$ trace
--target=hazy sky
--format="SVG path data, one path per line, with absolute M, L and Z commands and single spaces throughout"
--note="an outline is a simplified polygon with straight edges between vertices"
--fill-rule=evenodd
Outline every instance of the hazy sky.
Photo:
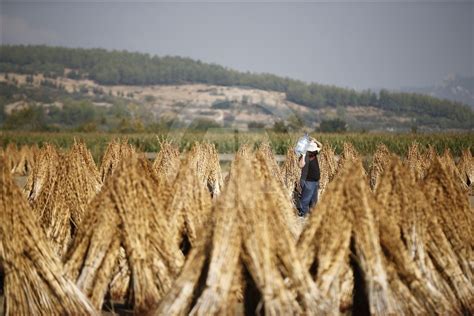
M 160 55 L 179 55 L 216 63 L 242 71 L 267 72 L 308 81 L 357 88 L 376 88 L 385 87 L 395 89 L 407 86 L 421 86 L 440 83 L 443 78 L 454 73 L 474 77 L 474 0 L 466 2 L 404 1 L 378 3 L 357 1 L 306 3 L 296 1 L 247 3 L 243 2 L 175 2 L 157 3 L 124 1 L 120 2 L 68 1 L 45 2 L 37 1 L 0 1 L 0 13 L 1 43 L 16 44 L 44 44 L 77 47 L 97 47 L 145 52 Z

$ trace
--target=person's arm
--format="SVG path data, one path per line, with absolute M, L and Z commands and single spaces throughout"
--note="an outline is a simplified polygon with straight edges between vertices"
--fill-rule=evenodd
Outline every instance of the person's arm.
M 320 149 L 322 150 L 323 147 L 322 143 L 316 140 L 314 140 L 317 144 Z
M 305 165 L 305 154 L 302 154 L 299 158 L 298 162 L 298 166 L 301 168 L 303 168 Z
M 315 142 L 318 146 L 321 150 L 323 147 L 322 143 L 315 139 L 316 138 L 311 137 L 311 141 Z

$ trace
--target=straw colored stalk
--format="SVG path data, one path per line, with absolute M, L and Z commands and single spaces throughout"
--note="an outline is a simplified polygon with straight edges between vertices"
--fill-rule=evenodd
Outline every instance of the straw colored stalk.
M 215 198 L 221 193 L 224 183 L 220 163 L 219 157 L 218 153 L 214 144 L 205 143 L 204 145 L 206 149 L 207 157 L 209 161 L 207 165 L 208 171 L 207 184 L 213 198 Z
M 53 183 L 57 177 L 57 169 L 59 165 L 59 154 L 56 148 L 50 144 L 46 144 L 45 146 L 38 151 L 36 160 L 30 173 L 27 180 L 24 191 L 30 203 L 36 200 L 43 188 L 46 183 Z
M 4 163 L 8 170 L 13 173 L 14 170 L 17 164 L 20 159 L 20 153 L 18 147 L 13 143 L 9 143 L 5 149 L 3 154 L 4 158 Z
M 278 284 L 280 276 L 284 280 L 283 282 L 292 294 L 296 299 L 298 306 L 293 302 L 280 306 L 283 308 L 294 308 L 293 314 L 301 308 L 302 313 L 316 314 L 321 313 L 327 313 L 329 308 L 327 302 L 322 298 L 315 285 L 311 277 L 300 261 L 296 248 L 292 239 L 293 235 L 288 226 L 286 213 L 277 211 L 282 207 L 275 193 L 268 189 L 267 183 L 261 181 L 259 177 L 255 177 L 255 189 L 248 190 L 247 194 L 251 195 L 262 190 L 264 194 L 256 194 L 254 198 L 256 200 L 258 212 L 255 212 L 252 205 L 245 205 L 245 212 L 241 214 L 244 218 L 248 216 L 243 227 L 244 245 L 244 253 L 254 261 L 259 258 L 251 255 L 250 250 L 254 247 L 258 247 L 264 249 L 266 246 L 270 248 L 271 261 L 264 264 L 275 262 L 277 265 L 277 270 L 280 274 L 274 272 L 277 276 L 276 280 L 271 274 L 272 270 L 269 270 L 268 278 L 263 286 L 259 287 L 260 292 L 264 295 L 269 292 L 266 288 L 272 289 L 274 293 L 278 293 Z M 253 220 L 256 213 L 267 217 L 262 219 L 264 223 L 270 223 L 268 224 L 270 242 L 268 243 L 263 239 L 264 244 L 257 245 L 252 243 L 250 232 L 258 234 L 259 230 L 248 225 L 249 220 Z M 242 175 L 239 186 L 240 191 L 250 181 Z M 267 313 L 267 308 L 272 311 L 271 296 L 263 303 Z M 263 272 L 258 270 L 253 273 L 250 267 L 250 263 L 246 263 L 247 269 L 253 275 L 256 282 L 256 274 Z M 241 173 L 251 178 L 251 173 L 245 170 L 245 166 L 243 166 Z M 264 161 L 258 159 L 257 154 L 257 161 L 264 165 Z M 255 225 L 261 224 L 260 219 Z M 244 197 L 243 202 L 249 199 Z M 265 260 L 264 256 L 261 261 Z M 284 299 L 284 295 L 280 298 Z
M 325 145 L 322 149 L 319 156 L 320 172 L 319 191 L 319 195 L 322 197 L 328 185 L 333 179 L 337 172 L 338 164 L 336 156 L 333 148 L 329 145 Z
M 153 314 L 158 315 L 188 315 L 193 308 L 193 314 L 216 314 L 220 311 L 232 310 L 232 306 L 227 305 L 235 277 L 238 273 L 238 266 L 241 247 L 241 240 L 238 211 L 234 203 L 237 192 L 234 181 L 230 181 L 224 192 L 218 199 L 212 210 L 213 215 L 208 225 L 210 229 L 202 229 L 203 238 L 197 240 L 196 245 L 192 248 L 182 272 L 172 287 L 171 291 L 165 296 Z
M 153 163 L 153 168 L 156 172 L 164 177 L 170 184 L 174 181 L 177 174 L 179 170 L 180 162 L 180 155 L 179 148 L 175 145 L 165 140 L 160 142 L 160 150 L 157 155 Z
M 425 200 L 422 190 L 418 189 L 414 179 L 398 158 L 391 158 L 388 163 L 377 187 L 377 199 L 382 206 L 378 215 L 380 226 L 380 238 L 382 246 L 389 259 L 388 263 L 396 272 L 403 283 L 410 291 L 416 299 L 418 303 L 423 305 L 423 313 L 430 314 L 460 314 L 461 307 L 447 283 L 438 272 L 427 251 L 426 244 L 429 237 L 426 215 L 425 214 L 429 207 Z M 422 312 L 410 310 L 409 312 L 417 314 Z
M 424 186 L 424 191 L 427 198 L 431 205 L 433 211 L 433 215 L 437 217 L 446 236 L 452 248 L 458 259 L 458 263 L 469 281 L 474 285 L 474 267 L 471 262 L 474 262 L 474 254 L 473 250 L 474 242 L 474 213 L 467 195 L 453 178 L 446 167 L 437 158 L 433 163 L 425 179 Z
M 457 167 L 462 177 L 462 181 L 468 186 L 470 191 L 470 195 L 474 195 L 474 159 L 471 153 L 471 149 L 464 149 L 459 160 Z
M 119 255 L 114 270 L 112 280 L 109 286 L 109 293 L 112 301 L 125 303 L 129 300 L 129 286 L 131 274 L 127 260 L 125 249 L 120 247 Z M 157 174 L 149 160 L 144 158 L 138 160 L 139 166 L 152 182 L 153 191 L 142 192 L 147 195 L 147 199 L 160 204 L 154 207 L 158 210 L 164 210 L 171 196 L 171 188 L 164 176 Z M 176 256 L 176 262 L 170 262 L 169 268 L 173 275 L 178 275 L 184 260 L 182 253 L 178 253 L 179 249 L 175 248 L 176 254 L 162 254 L 166 257 Z M 150 238 L 150 242 L 157 251 L 164 251 L 170 247 L 160 244 L 166 241 L 161 238 L 156 239 L 154 234 Z M 161 222 L 157 219 L 151 222 L 151 231 L 160 231 L 161 228 L 154 223 Z M 154 263 L 158 269 L 161 269 L 161 257 L 157 257 Z M 160 197 L 158 200 L 155 198 L 156 192 L 160 192 Z M 153 213 L 154 217 L 160 214 Z
M 115 265 L 120 264 L 120 246 L 125 250 L 126 262 L 130 271 L 130 281 L 126 292 L 130 294 L 128 298 L 133 307 L 135 313 L 141 313 L 146 311 L 159 300 L 164 293 L 168 290 L 175 275 L 172 271 L 177 271 L 183 262 L 182 253 L 169 242 L 169 228 L 160 201 L 156 196 L 153 180 L 144 170 L 136 158 L 120 162 L 112 176 L 108 178 L 103 189 L 91 203 L 84 221 L 68 253 L 66 266 L 68 273 L 82 291 L 88 296 L 95 307 L 100 308 L 103 303 L 104 297 L 117 269 Z
M 55 147 L 48 144 L 46 144 L 43 148 L 39 149 L 36 155 L 35 162 L 29 175 L 26 183 L 23 189 L 25 194 L 31 204 L 39 195 L 45 183 L 49 183 L 55 181 L 54 179 L 57 177 L 57 170 L 59 163 L 59 159 L 58 161 L 59 154 Z
M 373 156 L 372 165 L 370 171 L 370 186 L 372 190 L 376 190 L 378 183 L 378 179 L 379 179 L 390 160 L 389 158 L 391 154 L 387 147 L 383 144 L 378 144 L 376 151 Z
M 322 296 L 330 302 L 332 314 L 346 313 L 350 312 L 353 302 L 353 292 L 354 282 L 352 270 L 349 263 L 349 259 L 352 221 L 350 210 L 345 209 L 346 202 L 343 193 L 344 177 L 337 177 L 328 187 L 325 194 L 318 203 L 318 211 L 312 212 L 298 243 L 298 251 L 301 255 L 304 268 L 311 273 Z
M 419 149 L 419 145 L 417 142 L 413 142 L 411 146 L 409 147 L 406 160 L 405 159 L 405 163 L 408 167 L 410 171 L 417 180 L 423 179 L 425 175 L 426 171 L 425 169 L 426 163 L 423 156 L 420 152 Z
M 169 220 L 171 232 L 171 242 L 175 245 L 181 245 L 184 238 L 187 238 L 192 247 L 199 238 L 200 227 L 207 221 L 211 214 L 211 196 L 207 188 L 203 182 L 198 170 L 199 165 L 197 162 L 201 157 L 192 152 L 187 155 L 185 161 L 179 171 L 172 188 L 173 195 L 167 204 L 165 213 Z
M 457 256 L 443 230 L 442 223 L 433 212 L 427 197 L 426 198 L 426 204 L 429 207 L 423 208 L 426 212 L 425 217 L 427 222 L 428 232 L 427 241 L 425 242 L 427 251 L 434 265 L 441 275 L 446 283 L 448 283 L 455 294 L 459 303 L 468 314 L 474 310 L 472 298 L 474 297 L 473 292 L 474 292 L 472 284 L 464 274 L 458 262 Z
M 180 275 L 175 281 L 170 289 L 155 308 L 148 314 L 153 315 L 188 315 L 195 297 L 202 286 L 202 276 L 206 273 L 208 266 L 208 257 L 210 245 L 210 238 L 206 238 L 200 241 L 196 247 L 192 248 L 187 258 L 186 262 Z
M 359 160 L 353 163 L 347 163 L 340 172 L 339 176 L 344 179 L 344 184 L 343 193 L 346 209 L 352 210 L 352 215 L 354 219 L 352 227 L 352 233 L 354 241 L 355 257 L 362 271 L 369 304 L 370 313 L 374 315 L 379 315 L 402 314 L 404 310 L 398 305 L 402 302 L 397 302 L 391 280 L 394 276 L 387 270 L 385 258 L 380 244 L 379 233 L 379 227 L 375 215 L 378 211 L 379 207 L 371 193 L 367 183 L 364 178 L 363 168 Z
M 241 237 L 239 221 L 239 211 L 234 202 L 238 198 L 234 182 L 229 184 L 224 198 L 219 200 L 213 211 L 215 218 L 215 222 L 211 245 L 211 251 L 204 289 L 197 300 L 195 305 L 190 309 L 192 315 L 217 315 L 228 310 L 232 310 L 235 306 L 228 306 L 234 278 L 238 275 L 239 269 L 238 263 L 241 251 Z
M 277 206 L 275 212 L 282 216 L 287 226 L 291 233 L 293 240 L 298 238 L 300 231 L 298 227 L 298 220 L 295 206 L 291 199 L 286 194 L 285 187 L 281 179 L 275 176 L 275 168 L 278 168 L 274 157 L 269 155 L 266 149 L 262 150 L 259 149 L 254 158 L 252 168 L 254 173 L 254 177 L 258 177 L 263 183 L 265 190 L 265 192 L 268 196 Z
M 55 158 L 61 161 L 56 168 L 56 178 L 50 178 L 52 181 L 45 183 L 43 187 L 36 199 L 32 201 L 32 207 L 38 215 L 41 224 L 56 251 L 60 256 L 64 255 L 70 241 L 71 237 L 77 229 L 82 220 L 85 209 L 88 204 L 101 188 L 101 183 L 98 172 L 92 159 L 92 156 L 83 143 L 75 143 L 67 153 L 60 155 Z
M 115 170 L 119 164 L 121 160 L 125 160 L 130 159 L 134 156 L 136 156 L 136 152 L 134 148 L 129 144 L 127 138 L 122 140 L 112 140 L 107 147 L 101 162 L 99 170 L 101 181 L 105 182 L 106 178 L 112 175 Z
M 292 148 L 288 148 L 285 159 L 280 169 L 280 172 L 282 176 L 286 191 L 287 196 L 293 199 L 294 191 L 301 191 L 300 184 L 301 173 L 301 169 L 298 164 L 298 158 Z
M 223 183 L 222 175 L 220 166 L 218 154 L 213 144 L 205 143 L 195 143 L 191 150 L 191 154 L 194 158 L 194 161 L 196 165 L 196 172 L 203 185 L 208 188 L 213 198 L 217 197 L 220 193 Z
M 12 173 L 16 175 L 23 176 L 27 176 L 30 171 L 34 163 L 34 159 L 35 151 L 34 147 L 30 148 L 29 146 L 22 146 L 18 154 L 18 157 L 12 170 Z
M 231 166 L 228 174 L 225 180 L 226 185 L 229 181 L 229 179 L 233 177 L 236 170 L 235 165 L 237 165 L 240 161 L 241 160 L 246 160 L 251 159 L 251 158 L 253 154 L 253 148 L 247 143 L 245 143 L 241 145 L 237 151 L 233 160 L 231 163 Z
M 280 212 L 275 212 L 276 206 L 265 189 L 265 182 L 251 172 L 254 168 L 250 161 L 239 158 L 232 166 L 232 176 L 222 195 L 218 199 L 213 209 L 215 223 L 209 248 L 194 247 L 191 251 L 189 260 L 171 291 L 161 302 L 154 314 L 180 315 L 184 314 L 201 315 L 232 314 L 238 309 L 235 305 L 239 300 L 234 296 L 237 281 L 241 278 L 242 269 L 247 271 L 250 278 L 247 283 L 255 284 L 256 290 L 260 293 L 261 301 L 256 312 L 263 311 L 268 315 L 305 313 L 314 314 L 322 311 L 323 303 L 310 276 L 302 267 L 289 231 Z M 255 299 L 255 294 L 245 289 L 244 299 Z M 197 300 L 193 300 L 193 292 Z
M 363 179 L 366 179 L 368 183 L 369 181 L 367 172 L 364 168 L 362 163 L 362 159 L 360 155 L 351 143 L 344 142 L 343 147 L 343 151 L 341 157 L 338 161 L 338 165 L 337 170 L 338 172 L 343 169 L 344 165 L 356 165 L 360 167 L 363 175 Z
M 259 145 L 257 152 L 257 156 L 265 162 L 265 164 L 268 168 L 268 170 L 272 174 L 266 174 L 267 177 L 271 177 L 276 180 L 276 182 L 282 189 L 286 188 L 284 179 L 282 175 L 277 161 L 269 143 L 265 142 Z
M 442 163 L 448 172 L 454 180 L 461 187 L 463 191 L 468 192 L 469 192 L 469 187 L 466 181 L 465 175 L 462 174 L 457 167 L 453 157 L 452 156 L 450 151 L 447 147 L 444 152 L 442 156 L 439 157 L 440 162 Z
M 61 262 L 49 246 L 44 233 L 37 223 L 27 202 L 5 168 L 4 164 L 0 162 L 1 166 L 0 187 L 1 194 L 0 221 L 0 263 L 5 273 L 4 285 L 5 303 L 5 315 L 98 315 L 91 304 L 78 288 L 66 277 Z

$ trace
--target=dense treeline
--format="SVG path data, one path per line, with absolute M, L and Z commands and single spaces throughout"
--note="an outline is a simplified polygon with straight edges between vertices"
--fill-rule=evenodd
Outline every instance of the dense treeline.
M 231 86 L 245 86 L 259 89 L 277 91 L 285 93 L 288 100 L 313 108 L 319 108 L 327 106 L 373 106 L 392 111 L 397 114 L 413 114 L 421 124 L 434 125 L 441 121 L 444 127 L 474 128 L 474 113 L 468 106 L 419 94 L 390 92 L 382 90 L 379 95 L 369 90 L 359 92 L 354 90 L 313 83 L 309 84 L 300 81 L 268 74 L 243 73 L 214 64 L 209 64 L 187 58 L 150 56 L 149 54 L 135 53 L 124 51 L 109 51 L 102 49 L 87 49 L 40 46 L 0 46 L 0 72 L 35 73 L 42 73 L 49 77 L 64 76 L 66 68 L 74 71 L 68 71 L 67 76 L 74 79 L 87 78 L 105 85 L 113 85 L 117 84 L 134 85 L 200 83 Z

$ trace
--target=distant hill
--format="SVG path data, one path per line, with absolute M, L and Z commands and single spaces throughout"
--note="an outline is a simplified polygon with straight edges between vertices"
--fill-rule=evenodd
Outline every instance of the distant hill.
M 109 51 L 101 49 L 78 49 L 42 46 L 0 46 L 0 71 L 3 83 L 2 90 L 8 92 L 15 85 L 16 92 L 0 100 L 0 105 L 11 112 L 14 103 L 25 107 L 25 100 L 38 105 L 50 107 L 56 119 L 54 124 L 64 125 L 59 114 L 63 109 L 51 103 L 66 103 L 72 100 L 90 102 L 96 108 L 102 106 L 99 114 L 106 118 L 104 104 L 112 105 L 120 104 L 133 120 L 137 110 L 130 109 L 140 104 L 142 113 L 145 109 L 154 115 L 143 115 L 143 119 L 159 119 L 172 117 L 190 121 L 205 119 L 225 126 L 268 126 L 279 120 L 292 121 L 294 126 L 305 124 L 313 129 L 324 119 L 340 118 L 346 120 L 351 130 L 406 130 L 413 127 L 430 130 L 457 129 L 474 129 L 474 111 L 464 104 L 415 93 L 394 92 L 385 90 L 376 93 L 369 90 L 360 91 L 284 78 L 269 74 L 243 73 L 217 65 L 204 63 L 187 58 L 165 56 L 161 57 L 123 51 Z
M 463 103 L 471 106 L 471 108 L 474 108 L 474 77 L 464 77 L 457 75 L 451 75 L 444 79 L 441 84 L 434 86 L 419 88 L 406 88 L 401 90 L 410 93 L 417 93 L 424 94 L 443 99 L 447 99 L 453 101 Z

